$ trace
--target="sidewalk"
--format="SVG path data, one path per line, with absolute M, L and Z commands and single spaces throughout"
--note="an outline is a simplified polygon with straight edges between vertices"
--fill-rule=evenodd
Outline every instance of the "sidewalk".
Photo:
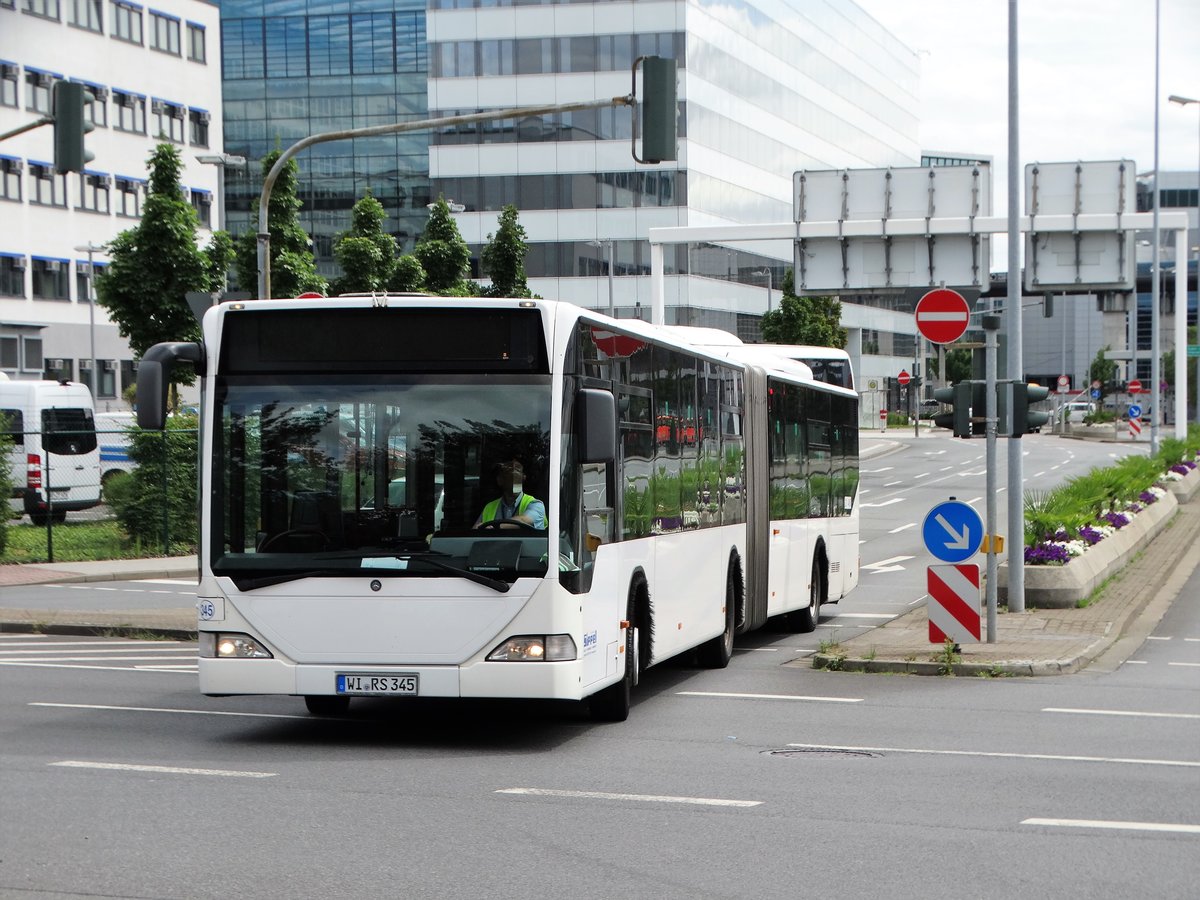
M 48 584 L 56 585 L 151 579 L 175 579 L 195 581 L 197 577 L 197 556 L 183 557 L 12 565 L 0 565 L 0 632 L 37 632 L 64 634 L 132 634 L 149 632 L 172 637 L 187 637 L 195 634 L 197 618 L 193 603 L 164 606 L 162 595 L 148 592 L 137 597 L 142 603 L 132 608 L 111 608 L 105 601 L 120 597 L 128 607 L 128 595 L 80 592 L 46 594 L 37 607 L 14 606 L 20 587 Z
M 1101 588 L 1091 604 L 1081 609 L 1027 609 L 1022 613 L 998 612 L 996 642 L 984 643 L 960 645 L 960 660 L 951 667 L 955 675 L 1046 675 L 1072 673 L 1097 660 L 1114 666 L 1135 650 L 1155 626 L 1200 562 L 1200 501 L 1182 504 L 1175 517 L 1128 566 Z M 927 609 L 921 607 L 861 635 L 841 641 L 834 630 L 831 645 L 811 659 L 790 664 L 853 671 L 946 675 L 943 646 L 929 642 Z

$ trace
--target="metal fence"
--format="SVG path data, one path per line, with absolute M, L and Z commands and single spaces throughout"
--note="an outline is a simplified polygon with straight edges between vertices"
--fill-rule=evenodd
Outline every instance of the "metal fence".
M 12 489 L 8 510 L 8 548 L 15 546 L 14 531 L 23 529 L 39 531 L 39 540 L 31 540 L 27 531 L 20 543 L 26 554 L 37 544 L 34 561 L 68 558 L 104 558 L 108 555 L 168 554 L 185 550 L 197 540 L 196 483 L 197 432 L 193 429 L 174 428 L 161 432 L 142 431 L 134 427 L 97 428 L 92 430 L 14 431 L 0 432 L 8 440 L 0 453 L 0 464 L 6 463 Z M 11 561 L 11 550 L 0 561 Z M 90 541 L 95 555 L 88 554 Z M 69 542 L 72 551 L 63 552 Z

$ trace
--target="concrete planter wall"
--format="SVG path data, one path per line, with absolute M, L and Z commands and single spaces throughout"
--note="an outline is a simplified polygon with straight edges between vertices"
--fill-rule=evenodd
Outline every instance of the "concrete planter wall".
M 1026 605 L 1039 608 L 1071 608 L 1088 596 L 1108 578 L 1117 572 L 1155 537 L 1174 515 L 1179 503 L 1190 502 L 1200 491 L 1200 469 L 1193 470 L 1181 481 L 1169 481 L 1167 495 L 1135 515 L 1129 524 L 1062 566 L 1027 566 L 1024 570 Z M 1000 603 L 1007 601 L 1007 562 L 999 565 L 997 592 Z

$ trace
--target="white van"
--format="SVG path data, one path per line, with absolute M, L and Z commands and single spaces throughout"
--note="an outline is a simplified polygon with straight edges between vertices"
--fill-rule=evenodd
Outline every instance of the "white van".
M 95 428 L 93 399 L 86 385 L 68 382 L 0 380 L 0 414 L 12 444 L 7 462 L 12 476 L 13 496 L 23 498 L 25 511 L 35 524 L 64 520 L 67 512 L 92 508 L 100 503 L 100 457 Z
M 130 412 L 96 412 L 95 417 L 95 426 L 99 445 L 102 485 L 107 486 L 113 478 L 130 473 L 136 468 L 136 464 L 129 457 L 130 430 L 136 423 L 135 413 Z

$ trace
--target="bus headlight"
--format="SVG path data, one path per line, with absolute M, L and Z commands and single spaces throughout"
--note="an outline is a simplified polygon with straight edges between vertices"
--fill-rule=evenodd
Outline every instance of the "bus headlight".
M 258 642 L 248 635 L 236 633 L 218 633 L 201 631 L 198 636 L 199 644 L 199 656 L 203 658 L 242 659 L 272 658 L 272 654 Z
M 508 638 L 487 656 L 487 661 L 562 661 L 573 660 L 577 658 L 576 646 L 571 636 L 566 634 L 555 635 L 527 635 Z

